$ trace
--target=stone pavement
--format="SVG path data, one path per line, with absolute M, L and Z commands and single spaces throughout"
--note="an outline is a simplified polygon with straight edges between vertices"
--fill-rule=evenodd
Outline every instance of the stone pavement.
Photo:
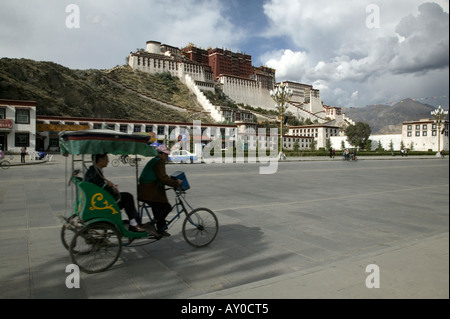
M 387 248 L 367 255 L 343 260 L 327 265 L 323 265 L 309 269 L 211 293 L 195 297 L 202 299 L 271 299 L 276 298 L 287 299 L 396 299 L 449 298 L 449 232 L 419 241 L 405 243 L 396 247 Z M 369 265 L 377 265 L 380 277 L 378 285 L 368 289 L 365 281 L 369 275 L 375 274 L 373 268 L 365 269 Z M 376 282 L 371 279 L 369 286 Z
M 219 218 L 220 228 L 218 236 L 211 245 L 203 249 L 193 249 L 186 244 L 180 234 L 181 220 L 170 231 L 171 237 L 151 245 L 123 249 L 120 259 L 110 270 L 99 274 L 81 274 L 81 288 L 68 290 L 65 283 L 67 276 L 66 267 L 71 261 L 59 238 L 61 226 L 57 214 L 68 210 L 64 199 L 67 195 L 64 158 L 56 155 L 52 162 L 44 162 L 40 165 L 19 165 L 0 171 L 0 298 L 108 298 L 194 299 L 197 304 L 206 299 L 280 299 L 341 298 L 345 299 L 428 298 L 449 298 L 449 259 L 448 210 L 449 206 L 448 161 L 431 157 L 394 157 L 395 161 L 360 158 L 357 163 L 348 163 L 336 158 L 304 158 L 280 164 L 275 175 L 258 175 L 257 164 L 168 165 L 167 171 L 184 170 L 192 186 L 187 198 L 194 207 L 204 206 L 213 209 Z M 132 190 L 135 186 L 134 168 L 125 166 L 105 169 L 107 176 L 117 182 L 121 189 Z M 366 280 L 377 272 L 365 271 L 368 265 L 378 266 L 380 288 L 367 288 Z

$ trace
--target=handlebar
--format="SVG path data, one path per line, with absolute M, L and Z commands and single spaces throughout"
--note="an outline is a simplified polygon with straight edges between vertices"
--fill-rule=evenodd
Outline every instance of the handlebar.
M 186 190 L 184 190 L 180 188 L 170 187 L 165 188 L 166 192 L 168 190 L 173 190 L 175 192 L 176 196 L 180 196 L 186 194 Z

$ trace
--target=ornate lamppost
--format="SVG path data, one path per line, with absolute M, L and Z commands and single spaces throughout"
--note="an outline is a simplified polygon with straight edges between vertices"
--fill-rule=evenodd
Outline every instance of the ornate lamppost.
M 438 141 L 438 154 L 439 154 L 441 150 L 440 148 L 441 126 L 443 121 L 443 119 L 444 121 L 448 114 L 448 111 L 444 110 L 439 104 L 439 107 L 431 112 L 431 114 L 435 124 L 437 125 L 438 133 L 437 131 Z
M 279 158 L 285 157 L 283 152 L 282 137 L 283 139 L 282 134 L 283 118 L 286 104 L 291 100 L 293 94 L 292 90 L 285 86 L 283 82 L 281 82 L 281 84 L 275 87 L 275 89 L 270 91 L 271 98 L 276 102 L 276 106 L 279 110 L 280 114 L 280 128 L 279 149 Z

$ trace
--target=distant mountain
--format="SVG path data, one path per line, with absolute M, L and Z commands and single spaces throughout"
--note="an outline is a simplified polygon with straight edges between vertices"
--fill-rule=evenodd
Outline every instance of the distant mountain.
M 344 108 L 345 115 L 356 122 L 363 122 L 369 124 L 373 134 L 380 134 L 401 133 L 402 123 L 405 121 L 419 120 L 425 118 L 431 118 L 431 111 L 435 109 L 435 107 L 412 100 L 408 98 L 392 106 L 386 105 L 377 105 L 367 106 L 363 108 Z
M 210 118 L 201 113 L 203 111 L 186 86 L 177 78 L 165 75 L 158 76 L 141 72 L 135 72 L 128 67 L 121 67 L 109 73 L 98 70 L 73 70 L 51 62 L 41 62 L 25 59 L 17 59 L 1 58 L 0 63 L 0 99 L 29 100 L 37 101 L 37 115 L 43 115 L 100 118 L 134 119 L 158 121 L 189 122 L 199 117 L 206 122 L 211 122 Z M 177 107 L 164 106 L 164 102 Z

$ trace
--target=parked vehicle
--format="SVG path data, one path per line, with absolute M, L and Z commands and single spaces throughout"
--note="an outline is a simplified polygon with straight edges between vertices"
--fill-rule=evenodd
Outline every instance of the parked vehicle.
M 172 151 L 168 158 L 169 162 L 173 162 L 188 163 L 188 162 L 192 163 L 198 159 L 197 155 L 195 154 L 193 154 L 185 150 L 175 150 L 177 151 Z

